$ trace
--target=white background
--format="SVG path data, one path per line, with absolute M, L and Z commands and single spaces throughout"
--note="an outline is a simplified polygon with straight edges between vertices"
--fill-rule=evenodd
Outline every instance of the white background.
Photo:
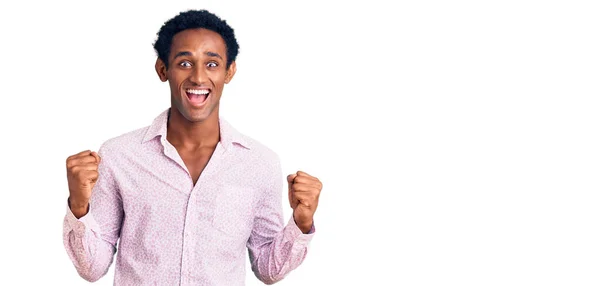
M 206 8 L 225 19 L 235 30 L 241 47 L 235 79 L 225 89 L 220 112 L 239 130 L 266 144 L 280 155 L 285 174 L 301 169 L 319 177 L 325 183 L 316 217 L 317 231 L 305 262 L 278 285 L 560 285 L 600 285 L 600 135 L 600 11 L 593 1 L 407 1 L 390 5 L 377 1 L 345 2 L 305 1 L 293 4 L 259 2 L 163 1 L 159 4 L 132 5 L 124 2 L 49 1 L 2 3 L 0 8 L 1 49 L 0 120 L 0 213 L 0 285 L 89 285 L 77 274 L 62 245 L 62 225 L 68 191 L 64 164 L 67 156 L 86 149 L 96 150 L 105 140 L 150 124 L 154 117 L 169 106 L 169 88 L 155 75 L 152 44 L 161 25 L 179 12 L 191 8 Z M 113 285 L 113 267 L 96 285 Z M 247 285 L 260 285 L 247 266 Z M 286 218 L 292 213 L 286 204 Z

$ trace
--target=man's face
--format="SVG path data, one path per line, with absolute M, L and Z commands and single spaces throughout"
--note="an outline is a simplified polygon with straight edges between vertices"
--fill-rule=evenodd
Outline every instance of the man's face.
M 171 92 L 171 104 L 185 118 L 191 122 L 201 122 L 212 116 L 218 116 L 218 107 L 224 84 L 229 83 L 235 73 L 235 61 L 227 70 L 226 44 L 218 33 L 205 29 L 189 29 L 177 33 L 173 38 L 169 58 L 168 70 L 161 60 L 157 60 L 156 69 L 159 76 L 163 82 L 168 80 Z

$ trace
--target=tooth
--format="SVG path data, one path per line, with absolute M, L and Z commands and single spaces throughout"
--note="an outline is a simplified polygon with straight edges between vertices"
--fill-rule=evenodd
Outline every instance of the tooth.
M 186 90 L 186 92 L 198 95 L 205 95 L 209 93 L 209 90 L 197 90 L 190 89 Z

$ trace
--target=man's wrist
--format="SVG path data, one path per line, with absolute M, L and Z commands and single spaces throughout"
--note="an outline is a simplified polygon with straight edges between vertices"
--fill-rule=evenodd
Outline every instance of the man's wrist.
M 69 207 L 74 216 L 78 219 L 82 217 L 88 213 L 89 209 L 89 202 L 85 202 L 75 201 L 77 200 L 72 201 L 71 198 L 68 199 Z
M 304 234 L 308 234 L 308 233 L 312 229 L 313 223 L 312 219 L 310 222 L 306 223 L 303 222 L 299 223 L 295 221 L 296 225 Z

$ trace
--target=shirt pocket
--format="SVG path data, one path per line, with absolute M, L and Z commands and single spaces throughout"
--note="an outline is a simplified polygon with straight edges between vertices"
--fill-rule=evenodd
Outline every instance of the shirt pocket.
M 218 189 L 212 223 L 213 227 L 223 234 L 226 238 L 235 239 L 246 241 L 250 235 L 253 219 L 254 193 L 252 189 L 243 187 L 226 185 Z

